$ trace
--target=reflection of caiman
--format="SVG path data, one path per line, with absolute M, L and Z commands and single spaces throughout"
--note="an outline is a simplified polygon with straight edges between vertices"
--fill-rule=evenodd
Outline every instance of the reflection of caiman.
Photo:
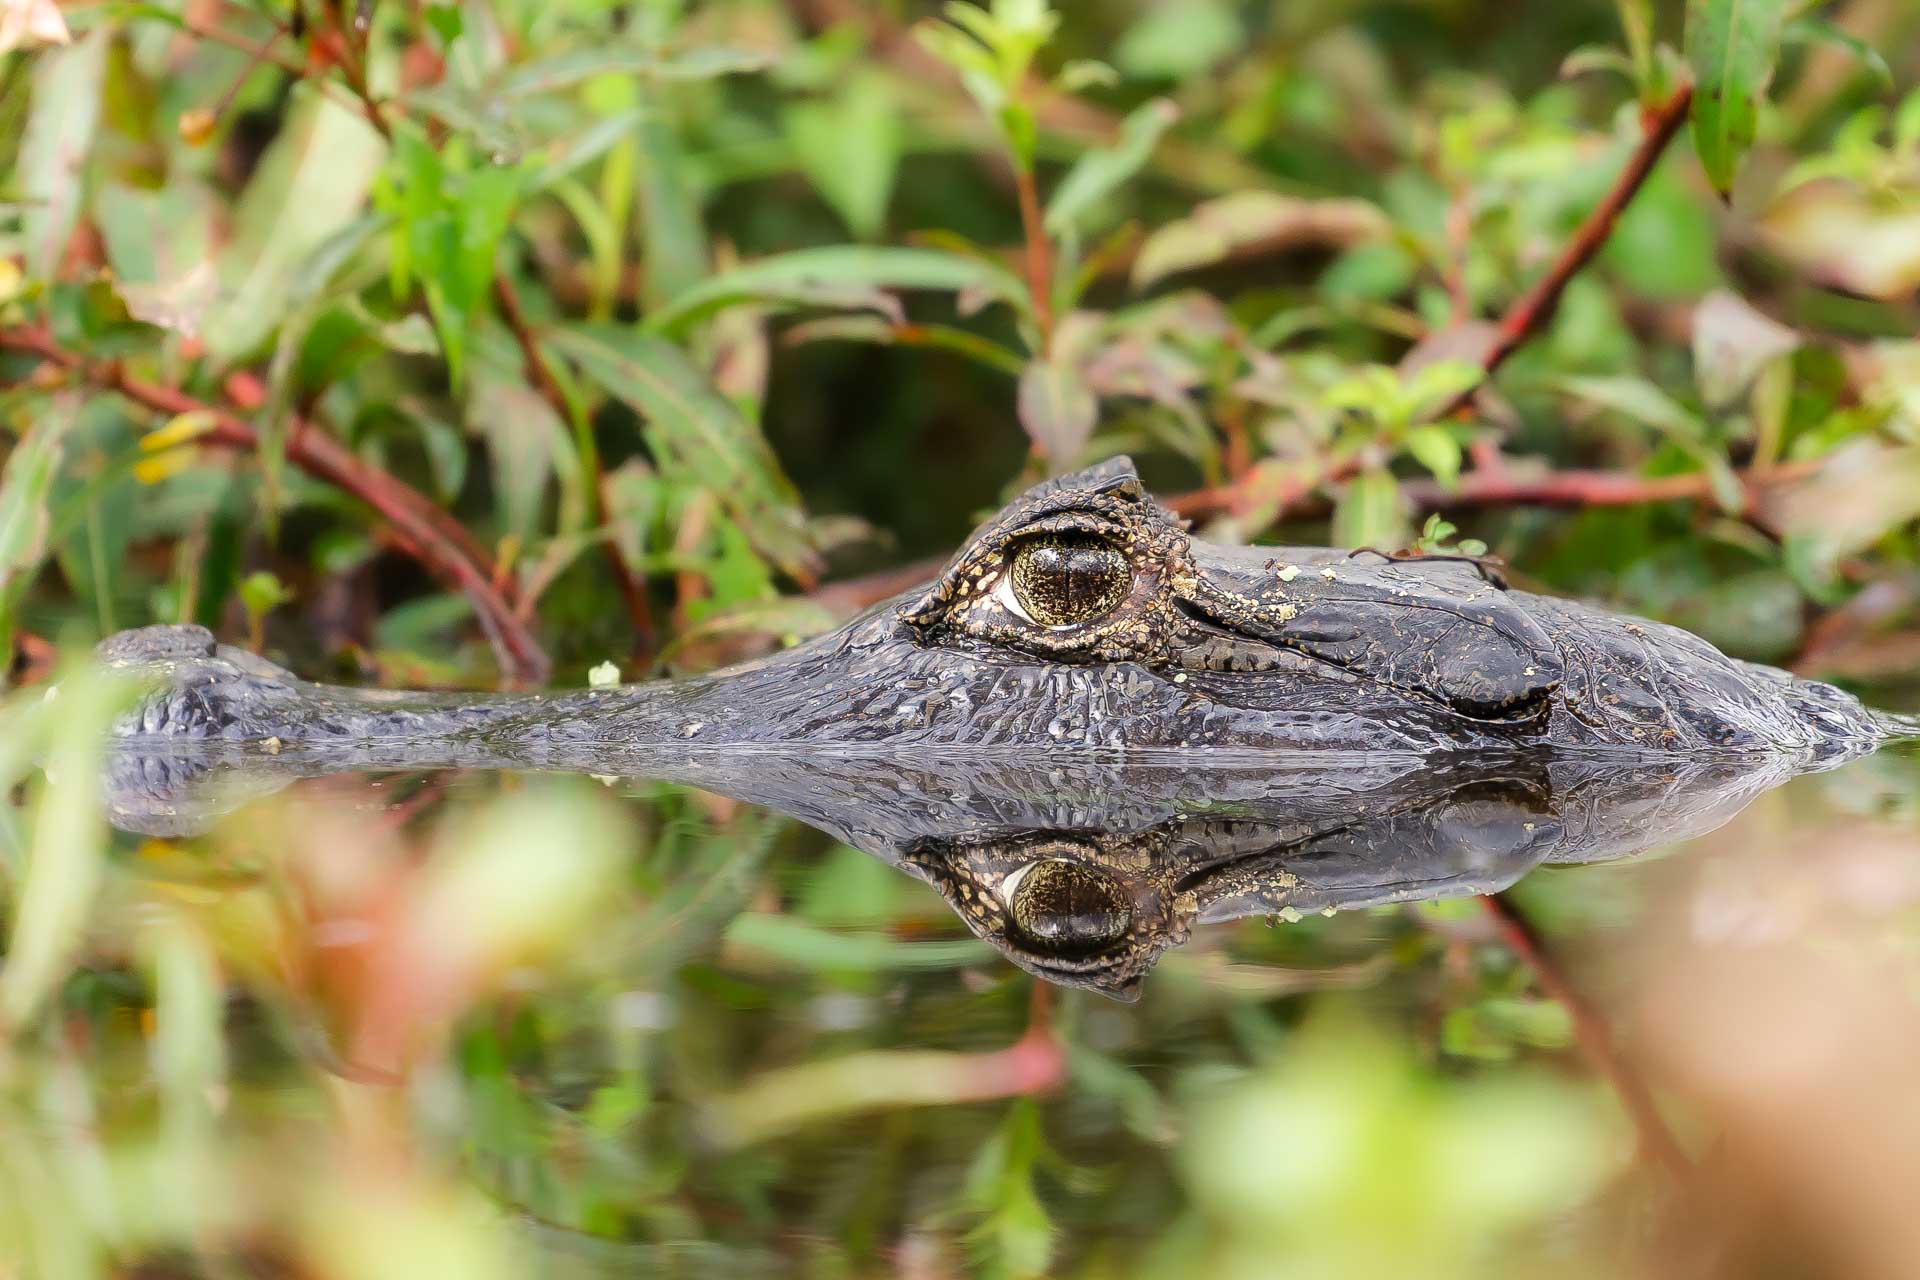
M 1132 748 L 1205 746 L 1400 751 L 1544 745 L 1648 751 L 1774 751 L 1821 757 L 1858 753 L 1888 736 L 1892 726 L 1837 689 L 1729 658 L 1689 633 L 1507 588 L 1476 563 L 1440 558 L 1396 560 L 1316 549 L 1222 547 L 1194 539 L 1147 496 L 1123 459 L 1030 490 L 978 531 L 934 584 L 873 609 L 831 634 L 760 661 L 697 679 L 571 693 L 463 697 L 356 691 L 309 684 L 189 627 L 124 632 L 101 646 L 110 663 L 150 671 L 163 686 L 124 727 L 125 733 L 291 742 L 385 737 L 462 739 L 534 763 L 571 743 L 779 743 Z
M 1627 756 L 1616 753 L 1488 752 L 1387 756 L 1374 753 L 1219 752 L 1037 753 L 1001 750 L 912 754 L 780 748 L 575 746 L 546 767 L 685 782 L 791 814 L 930 882 L 976 933 L 1028 970 L 1048 980 L 1130 998 L 1161 952 L 1186 940 L 1194 923 L 1498 891 L 1540 863 L 1613 859 L 1716 828 L 1762 790 L 1796 772 L 1800 762 L 1775 753 Z M 304 777 L 341 771 L 457 764 L 478 767 L 515 764 L 462 742 L 307 743 L 265 751 L 257 744 L 130 739 L 114 744 L 105 786 L 109 814 L 125 829 L 161 835 L 199 830 L 240 800 Z

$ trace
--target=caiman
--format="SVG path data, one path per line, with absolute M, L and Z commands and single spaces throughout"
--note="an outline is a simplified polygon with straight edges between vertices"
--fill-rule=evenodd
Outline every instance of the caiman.
M 1806 764 L 1782 753 L 1626 755 L 1613 753 L 1451 752 L 1418 756 L 1314 752 L 1036 752 L 1001 750 L 894 753 L 577 744 L 546 767 L 689 784 L 791 815 L 930 883 L 969 928 L 1017 965 L 1046 980 L 1130 1000 L 1162 953 L 1189 940 L 1195 927 L 1252 915 L 1285 916 L 1499 891 L 1541 864 L 1613 860 L 1710 831 Z M 301 778 L 369 770 L 512 766 L 472 741 L 295 742 L 275 749 L 215 739 L 126 738 L 111 745 L 103 787 L 106 811 L 117 827 L 148 835 L 176 836 L 205 830 L 225 814 Z M 338 785 L 286 801 L 336 807 L 355 792 Z M 381 787 L 362 793 L 376 804 L 393 792 Z
M 979 528 L 933 583 L 870 609 L 832 633 L 757 661 L 698 678 L 562 693 L 443 695 L 356 690 L 308 683 L 195 627 L 145 627 L 103 641 L 103 658 L 152 677 L 156 691 L 119 727 L 122 734 L 286 743 L 403 739 L 540 765 L 587 745 L 806 745 L 852 749 L 1011 748 L 1028 750 L 1233 748 L 1416 753 L 1541 747 L 1635 753 L 1781 753 L 1823 762 L 1861 753 L 1905 729 L 1837 688 L 1729 657 L 1687 631 L 1509 587 L 1488 566 L 1456 558 L 1399 558 L 1318 548 L 1221 546 L 1198 538 L 1146 493 L 1130 461 L 1123 457 L 1032 488 Z

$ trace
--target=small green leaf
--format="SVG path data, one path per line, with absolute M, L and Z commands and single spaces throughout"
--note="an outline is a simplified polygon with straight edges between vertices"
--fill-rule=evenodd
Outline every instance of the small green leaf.
M 1044 225 L 1049 234 L 1058 237 L 1076 228 L 1092 208 L 1131 178 L 1146 164 L 1159 140 L 1179 116 L 1178 108 L 1168 99 L 1154 99 L 1131 112 L 1122 125 L 1121 136 L 1113 146 L 1085 151 L 1056 188 L 1046 210 Z
M 462 35 L 464 24 L 459 6 L 452 4 L 440 5 L 429 5 L 425 10 L 425 16 L 428 23 L 440 38 L 443 48 L 451 45 Z
M 914 248 L 834 246 L 773 255 L 706 279 L 674 298 L 668 306 L 650 315 L 646 326 L 654 332 L 673 336 L 719 309 L 744 302 L 804 296 L 808 291 L 839 290 L 843 295 L 849 286 L 978 293 L 1017 306 L 1024 306 L 1025 290 L 1018 278 L 997 263 L 939 250 Z
M 467 402 L 467 425 L 485 438 L 504 532 L 527 543 L 536 535 L 546 492 L 553 477 L 556 451 L 566 448 L 567 428 L 550 403 L 515 372 L 494 361 L 476 362 L 471 394 Z
M 1321 393 L 1320 402 L 1325 408 L 1362 413 L 1378 421 L 1388 421 L 1397 416 L 1404 395 L 1398 374 L 1389 366 L 1371 365 L 1362 368 L 1332 384 Z
M 237 591 L 243 607 L 250 617 L 259 618 L 293 599 L 293 592 L 271 572 L 258 571 L 248 575 L 239 583 Z
M 814 186 L 860 239 L 875 239 L 883 229 L 904 143 L 898 103 L 889 82 L 875 74 L 854 77 L 832 101 L 799 104 L 788 109 L 786 126 L 801 164 Z
M 50 499 L 63 454 L 63 439 L 75 421 L 79 401 L 64 395 L 41 413 L 37 422 L 13 448 L 0 475 L 0 638 L 11 635 L 11 588 L 37 571 L 48 549 Z
M 1678 441 L 1696 443 L 1704 439 L 1706 432 L 1705 422 L 1645 378 L 1622 376 L 1569 377 L 1558 380 L 1557 385 L 1568 394 L 1643 423 Z
M 1475 362 L 1458 359 L 1440 359 L 1424 365 L 1408 379 L 1402 397 L 1409 421 L 1418 421 L 1440 411 L 1482 383 L 1487 377 L 1485 367 Z
M 1461 468 L 1463 456 L 1461 445 L 1446 428 L 1431 425 L 1416 428 L 1408 433 L 1405 443 L 1408 452 L 1425 467 L 1445 486 L 1451 488 L 1457 481 Z
M 1245 47 L 1246 33 L 1236 5 L 1222 0 L 1175 0 L 1148 6 L 1137 20 L 1123 32 L 1114 48 L 1115 62 L 1131 76 L 1178 81 L 1205 74 L 1210 68 Z
M 1711 184 L 1724 196 L 1730 191 L 1739 165 L 1755 139 L 1760 109 L 1779 55 L 1785 0 L 1688 0 L 1684 47 L 1695 78 L 1692 118 L 1696 149 Z

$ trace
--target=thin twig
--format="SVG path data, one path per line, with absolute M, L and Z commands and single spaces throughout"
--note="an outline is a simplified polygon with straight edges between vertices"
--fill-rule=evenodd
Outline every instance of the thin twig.
M 310 475 L 357 497 L 386 520 L 411 555 L 465 593 L 509 677 L 518 682 L 542 682 L 551 669 L 547 655 L 495 586 L 487 569 L 442 529 L 442 522 L 424 514 L 433 505 L 421 494 L 390 474 L 361 460 L 313 425 L 297 418 L 291 423 L 284 451 L 288 461 Z M 0 348 L 34 355 L 104 389 L 115 391 L 145 408 L 173 416 L 191 413 L 205 416 L 211 427 L 195 438 L 195 443 L 249 452 L 257 451 L 260 439 L 250 426 L 237 416 L 191 396 L 177 388 L 136 378 L 120 364 L 91 362 L 58 344 L 46 330 L 34 327 L 0 328 Z
M 1451 489 L 1433 480 L 1403 481 L 1400 492 L 1409 506 L 1417 511 L 1506 506 L 1624 506 L 1665 501 L 1715 501 L 1718 496 L 1711 476 L 1704 472 L 1649 477 L 1628 471 L 1581 469 L 1535 471 L 1504 465 L 1468 472 Z M 1789 485 L 1819 472 L 1824 462 L 1814 458 L 1733 474 L 1745 496 L 1745 514 L 1751 514 L 1769 489 Z M 1194 520 L 1234 509 L 1247 499 L 1246 486 L 1223 485 L 1172 495 L 1163 504 L 1179 515 Z M 1283 505 L 1305 494 L 1303 485 L 1299 494 L 1283 495 Z M 1292 514 L 1309 515 L 1315 508 L 1295 507 Z
M 1477 506 L 1530 505 L 1621 506 L 1663 501 L 1706 501 L 1718 499 L 1712 476 L 1706 472 L 1650 477 L 1630 472 L 1574 469 L 1532 473 L 1502 466 L 1464 475 L 1452 490 L 1434 481 L 1408 481 L 1402 488 L 1410 503 L 1421 509 L 1448 509 Z M 1744 515 L 1755 511 L 1760 495 L 1770 488 L 1787 485 L 1817 473 L 1824 464 L 1822 459 L 1809 459 L 1733 474 L 1744 495 Z
M 548 366 L 537 335 L 507 274 L 497 270 L 493 282 L 495 298 L 503 320 L 519 344 L 528 381 L 539 391 L 562 421 L 572 422 L 574 409 Z M 601 546 L 634 630 L 633 657 L 637 662 L 655 652 L 657 638 L 643 580 L 629 567 L 616 540 L 609 535 Z M 582 447 L 594 523 L 610 532 L 610 505 L 607 499 L 605 479 L 596 449 Z
M 1577 1047 L 1590 1064 L 1612 1087 L 1636 1128 L 1643 1154 L 1655 1161 L 1678 1181 L 1690 1175 L 1693 1165 L 1666 1124 L 1647 1085 L 1618 1052 L 1609 1023 L 1601 1013 L 1581 995 L 1560 970 L 1536 929 L 1504 894 L 1482 896 L 1481 901 L 1506 945 L 1532 972 L 1541 989 L 1568 1010 Z
M 1547 272 L 1508 308 L 1498 324 L 1492 343 L 1479 362 L 1490 375 L 1550 320 L 1567 285 L 1604 247 L 1619 217 L 1641 189 L 1670 142 L 1688 118 L 1693 92 L 1692 84 L 1684 84 L 1644 119 L 1642 139 L 1611 187 L 1572 236 Z M 1473 392 L 1469 389 L 1446 408 L 1447 414 L 1471 401 Z
M 1028 287 L 1040 340 L 1039 351 L 1043 357 L 1050 353 L 1053 333 L 1051 249 L 1040 209 L 1035 178 L 1030 166 L 1015 165 L 1016 186 L 1025 240 L 1025 262 Z

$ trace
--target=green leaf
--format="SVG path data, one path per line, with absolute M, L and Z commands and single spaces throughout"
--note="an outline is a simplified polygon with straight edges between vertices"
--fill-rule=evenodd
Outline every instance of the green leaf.
M 1200 75 L 1245 46 L 1245 31 L 1235 5 L 1218 0 L 1175 0 L 1150 6 L 1120 37 L 1114 49 L 1114 60 L 1129 76 L 1180 81 Z
M 462 34 L 464 25 L 459 6 L 452 4 L 426 6 L 425 16 L 428 23 L 440 38 L 443 47 L 452 45 Z
M 794 251 L 761 259 L 704 280 L 674 298 L 668 306 L 648 316 L 647 327 L 656 333 L 675 334 L 718 310 L 743 302 L 788 299 L 825 288 L 842 290 L 851 285 L 977 293 L 1019 307 L 1024 305 L 1025 289 L 1016 276 L 998 264 L 935 249 L 835 246 Z
M 100 811 L 100 773 L 108 725 L 124 703 L 124 684 L 95 667 L 67 671 L 56 686 L 60 712 L 50 720 L 50 743 L 44 767 L 47 781 L 36 806 L 30 855 L 5 948 L 7 963 L 0 971 L 0 1038 L 10 1039 L 57 989 L 79 950 L 88 923 L 89 911 L 101 882 L 106 834 Z
M 701 198 L 690 183 L 680 133 L 656 101 L 651 101 L 639 124 L 641 230 L 644 252 L 643 300 L 651 313 L 692 288 L 707 275 L 710 261 Z
M 1884 56 L 1870 43 L 1824 19 L 1812 17 L 1799 17 L 1786 24 L 1782 34 L 1783 43 L 1807 45 L 1822 44 L 1839 49 L 1859 62 L 1882 88 L 1890 90 L 1895 87 L 1894 75 Z
M 1325 408 L 1362 413 L 1377 420 L 1387 420 L 1396 416 L 1403 397 L 1403 389 L 1397 373 L 1391 367 L 1380 365 L 1367 365 L 1353 372 L 1330 385 L 1321 393 L 1320 402 Z
M 1447 428 L 1429 425 L 1416 428 L 1409 432 L 1404 442 L 1408 452 L 1434 475 L 1442 484 L 1450 488 L 1456 483 L 1461 469 L 1463 453 L 1460 443 Z
M 1418 421 L 1440 411 L 1482 383 L 1487 377 L 1485 367 L 1472 361 L 1457 359 L 1440 359 L 1424 365 L 1407 380 L 1402 396 L 1404 411 L 1410 421 Z
M 90 152 L 99 115 L 111 30 L 103 27 L 68 47 L 40 54 L 33 69 L 33 106 L 21 141 L 14 176 L 25 205 L 22 227 L 28 275 L 35 280 L 50 280 L 57 271 L 76 223 L 86 188 L 83 171 Z
M 1700 418 L 1646 379 L 1624 375 L 1620 376 L 1565 377 L 1555 384 L 1574 397 L 1616 412 L 1645 424 L 1678 441 L 1699 442 L 1706 437 L 1706 425 Z
M 860 239 L 874 239 L 883 230 L 904 143 L 897 98 L 885 78 L 869 74 L 854 77 L 832 101 L 796 104 L 787 110 L 786 127 L 801 165 L 813 185 Z
M 1724 197 L 1730 191 L 1738 166 L 1755 139 L 1760 108 L 1779 55 L 1785 0 L 1688 0 L 1684 47 L 1695 78 L 1692 118 L 1696 149 L 1710 182 Z
M 77 418 L 78 400 L 64 395 L 43 411 L 25 437 L 14 446 L 0 475 L 0 637 L 11 637 L 11 588 L 37 571 L 48 549 L 50 499 L 63 454 L 63 440 Z
M 662 474 L 672 483 L 711 491 L 761 555 L 799 581 L 813 579 L 820 563 L 797 494 L 760 432 L 696 370 L 678 348 L 657 338 L 612 326 L 583 326 L 557 331 L 553 342 L 592 379 L 643 416 L 645 437 Z
M 1697 463 L 1706 472 L 1717 502 L 1729 513 L 1740 511 L 1744 504 L 1744 493 L 1722 449 L 1708 438 L 1707 423 L 1646 379 L 1631 376 L 1607 377 L 1569 377 L 1558 380 L 1557 385 L 1571 395 L 1636 420 L 1656 429 Z
M 1135 109 L 1123 122 L 1119 139 L 1113 146 L 1085 151 L 1059 184 L 1047 206 L 1044 223 L 1047 233 L 1057 237 L 1075 229 L 1095 206 L 1131 178 L 1146 164 L 1159 140 L 1180 115 L 1177 107 L 1168 99 L 1156 98 Z
M 259 618 L 295 598 L 294 593 L 273 574 L 267 571 L 257 571 L 250 574 L 239 583 L 237 591 L 244 610 L 251 618 Z
M 535 536 L 545 495 L 553 475 L 556 450 L 564 447 L 568 428 L 545 398 L 530 387 L 518 373 L 486 360 L 477 361 L 467 407 L 467 424 L 486 438 L 503 530 L 525 543 Z
M 451 380 L 458 386 L 463 381 L 464 356 L 472 323 L 490 296 L 497 250 L 524 189 L 526 174 L 519 168 L 472 162 L 463 144 L 439 149 L 410 127 L 396 133 L 393 171 L 384 176 L 376 193 L 380 206 L 394 218 L 392 259 L 397 293 L 404 293 L 417 275 L 438 333 Z
M 384 142 L 361 117 L 330 99 L 316 94 L 295 110 L 255 171 L 235 212 L 236 231 L 216 263 L 225 292 L 206 318 L 203 337 L 210 353 L 223 365 L 246 356 L 262 343 L 288 312 L 305 265 L 320 248 L 355 223 L 387 150 Z
M 1336 545 L 1386 550 L 1402 546 L 1406 540 L 1406 529 L 1399 484 L 1384 468 L 1370 468 L 1359 473 L 1349 482 L 1336 507 L 1333 522 L 1333 536 Z

